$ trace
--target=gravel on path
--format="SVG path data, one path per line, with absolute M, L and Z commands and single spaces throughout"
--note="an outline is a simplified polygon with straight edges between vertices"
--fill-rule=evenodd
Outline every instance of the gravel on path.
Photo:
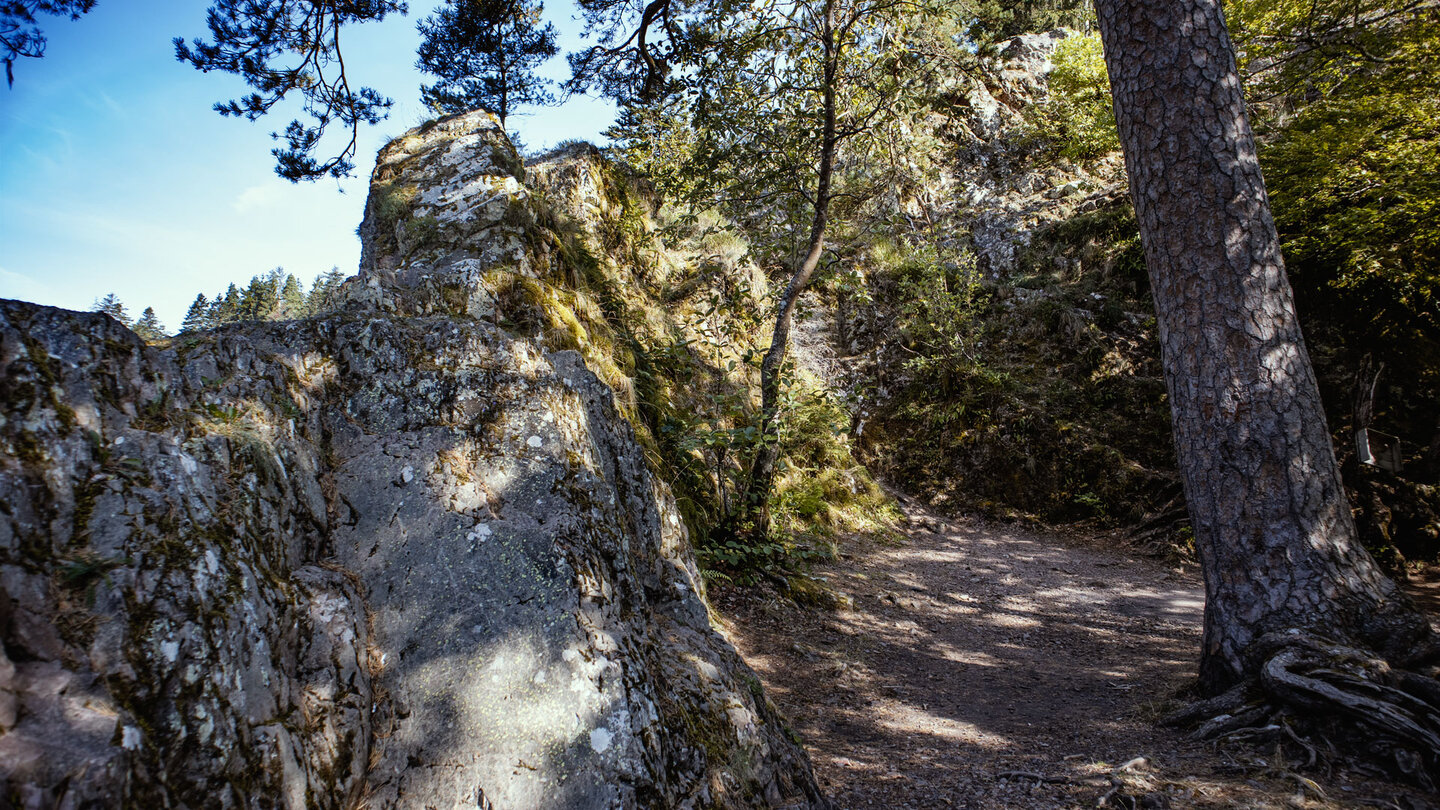
M 802 608 L 763 589 L 714 588 L 711 593 L 728 632 L 808 747 L 822 783 L 842 810 L 915 808 L 1228 807 L 1259 808 L 1428 807 L 1428 798 L 1348 773 L 1296 773 L 1290 764 L 1247 748 L 1204 745 L 1155 724 L 1192 678 L 1199 652 L 1204 590 L 1196 576 L 1101 541 L 1064 538 L 972 519 L 945 519 L 908 503 L 905 541 L 885 546 L 859 537 L 842 543 L 841 558 L 811 571 L 840 595 L 840 609 Z

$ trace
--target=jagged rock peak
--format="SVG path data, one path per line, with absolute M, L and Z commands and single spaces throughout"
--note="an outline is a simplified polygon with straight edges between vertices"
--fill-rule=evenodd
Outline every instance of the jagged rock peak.
M 586 182 L 610 183 L 598 155 L 582 149 L 526 171 L 489 118 L 468 114 L 412 130 L 382 150 L 361 230 L 365 258 L 339 312 L 303 321 L 235 326 L 148 346 L 110 318 L 0 300 L 0 794 L 21 806 L 267 807 L 712 808 L 825 806 L 804 756 L 731 646 L 711 628 L 688 541 L 669 488 L 652 473 L 612 394 L 575 351 L 555 351 L 499 326 L 512 321 L 494 279 L 564 271 L 591 237 L 563 212 L 583 210 Z M 563 178 L 568 196 L 524 184 L 523 179 Z
M 440 119 L 412 130 L 380 150 L 360 232 L 362 243 L 361 267 L 347 298 L 352 306 L 413 314 L 449 313 L 486 317 L 501 277 L 553 278 L 575 273 L 576 245 L 596 248 L 593 230 L 620 207 L 619 173 L 592 144 L 576 143 L 554 150 L 526 167 L 504 133 L 486 113 L 476 112 Z

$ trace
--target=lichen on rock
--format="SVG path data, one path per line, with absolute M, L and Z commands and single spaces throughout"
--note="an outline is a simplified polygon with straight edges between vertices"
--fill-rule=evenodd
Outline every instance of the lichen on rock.
M 615 200 L 570 198 L 552 209 L 489 117 L 475 113 L 415 129 L 382 150 L 361 230 L 365 258 L 336 312 L 304 321 L 232 326 L 149 347 L 108 317 L 0 301 L 0 773 L 5 797 L 20 806 L 413 807 L 537 808 L 826 806 L 805 759 L 732 647 L 710 627 L 685 525 L 608 387 L 582 356 L 516 329 L 516 282 L 568 271 L 602 240 L 569 216 L 615 208 Z

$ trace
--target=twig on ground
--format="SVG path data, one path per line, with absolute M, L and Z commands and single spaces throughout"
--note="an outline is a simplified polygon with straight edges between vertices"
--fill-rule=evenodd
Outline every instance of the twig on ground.
M 1019 778 L 1030 779 L 1038 782 L 1054 784 L 1076 784 L 1075 780 L 1069 777 L 1059 776 L 1050 776 L 1038 773 L 1025 771 L 1005 771 L 997 774 L 997 778 L 1003 778 L 1012 779 Z
M 1113 784 L 1111 788 L 1097 800 L 1096 807 L 1103 807 L 1108 806 L 1110 798 L 1124 787 L 1124 783 L 1116 779 L 1112 779 Z
M 1283 775 L 1295 780 L 1302 792 L 1309 792 L 1322 801 L 1328 801 L 1328 796 L 1325 792 L 1317 783 L 1310 779 L 1299 774 L 1289 771 L 1284 771 Z

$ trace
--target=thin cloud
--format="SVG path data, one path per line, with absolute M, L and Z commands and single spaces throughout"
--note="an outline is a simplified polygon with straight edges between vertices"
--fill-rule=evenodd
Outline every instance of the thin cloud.
M 52 305 L 59 299 L 48 285 L 29 276 L 0 267 L 0 298 L 14 299 Z
M 232 208 L 238 213 L 243 214 L 258 210 L 264 210 L 272 207 L 282 200 L 281 190 L 272 184 L 250 186 L 242 191 L 232 203 Z

